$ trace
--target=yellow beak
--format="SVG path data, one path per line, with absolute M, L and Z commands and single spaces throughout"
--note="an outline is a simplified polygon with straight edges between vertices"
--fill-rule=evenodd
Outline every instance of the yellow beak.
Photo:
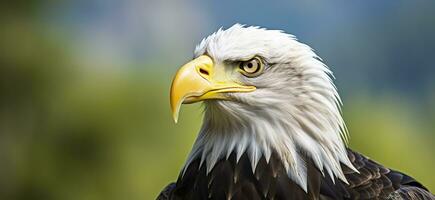
M 192 103 L 208 99 L 226 99 L 226 96 L 222 93 L 233 92 L 249 92 L 257 89 L 253 86 L 246 86 L 238 84 L 222 75 L 215 70 L 213 61 L 209 56 L 203 55 L 187 63 L 178 70 L 172 82 L 170 94 L 170 102 L 174 121 L 177 123 L 179 110 L 182 103 Z M 215 77 L 224 77 L 219 80 Z M 221 69 L 220 73 L 225 73 Z

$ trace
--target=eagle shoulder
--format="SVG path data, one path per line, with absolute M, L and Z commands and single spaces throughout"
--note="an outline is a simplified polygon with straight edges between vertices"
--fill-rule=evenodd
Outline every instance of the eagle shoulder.
M 420 183 L 413 178 L 403 173 L 387 168 L 363 155 L 348 149 L 348 156 L 351 162 L 359 172 L 355 172 L 342 164 L 342 169 L 349 184 L 338 181 L 335 184 L 329 181 L 322 182 L 321 192 L 335 199 L 393 199 L 391 200 L 400 199 L 435 199 L 435 197 Z
M 172 191 L 173 191 L 175 187 L 175 183 L 171 183 L 169 184 L 161 191 L 159 195 L 156 199 L 157 200 L 170 200 L 171 198 Z

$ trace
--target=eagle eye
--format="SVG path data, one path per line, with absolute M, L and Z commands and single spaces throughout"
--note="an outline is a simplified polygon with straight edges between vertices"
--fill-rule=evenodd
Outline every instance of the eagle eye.
M 243 61 L 239 64 L 240 72 L 244 75 L 248 77 L 255 77 L 259 75 L 263 72 L 264 67 L 262 61 L 257 57 L 255 57 L 247 61 Z

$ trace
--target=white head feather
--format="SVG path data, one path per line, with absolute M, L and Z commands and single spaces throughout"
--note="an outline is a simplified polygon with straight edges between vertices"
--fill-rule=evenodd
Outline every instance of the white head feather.
M 195 57 L 205 54 L 209 55 L 214 61 L 216 67 L 224 67 L 227 60 L 246 60 L 256 56 L 261 57 L 267 64 L 263 74 L 254 78 L 239 76 L 238 81 L 258 87 L 254 92 L 244 93 L 227 93 L 235 101 L 209 100 L 205 102 L 205 114 L 203 124 L 186 164 L 185 169 L 194 159 L 201 158 L 201 164 L 205 163 L 209 173 L 219 159 L 226 158 L 233 152 L 240 158 L 243 153 L 247 153 L 254 171 L 259 160 L 263 155 L 268 162 L 273 151 L 280 157 L 289 177 L 307 192 L 307 174 L 306 163 L 302 158 L 302 154 L 308 155 L 322 173 L 326 171 L 331 178 L 336 177 L 347 183 L 340 165 L 342 163 L 355 170 L 348 158 L 345 145 L 347 132 L 340 110 L 341 100 L 331 79 L 332 73 L 310 47 L 297 41 L 295 37 L 278 30 L 268 30 L 257 27 L 245 27 L 238 23 L 226 30 L 221 29 L 206 38 L 196 47 Z

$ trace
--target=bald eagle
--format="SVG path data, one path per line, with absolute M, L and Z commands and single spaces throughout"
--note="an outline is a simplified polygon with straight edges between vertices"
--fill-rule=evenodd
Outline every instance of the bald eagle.
M 205 109 L 203 123 L 196 140 L 176 183 L 169 184 L 156 199 L 223 199 L 228 200 L 253 199 L 435 199 L 433 195 L 421 184 L 409 176 L 397 171 L 387 168 L 368 158 L 347 148 L 347 130 L 341 114 L 341 100 L 332 79 L 332 72 L 313 51 L 310 47 L 297 41 L 294 36 L 278 30 L 272 30 L 236 24 L 225 30 L 221 29 L 202 40 L 195 50 L 194 59 L 180 68 L 173 79 L 170 94 L 170 101 L 174 119 L 176 123 L 181 104 L 203 101 Z

